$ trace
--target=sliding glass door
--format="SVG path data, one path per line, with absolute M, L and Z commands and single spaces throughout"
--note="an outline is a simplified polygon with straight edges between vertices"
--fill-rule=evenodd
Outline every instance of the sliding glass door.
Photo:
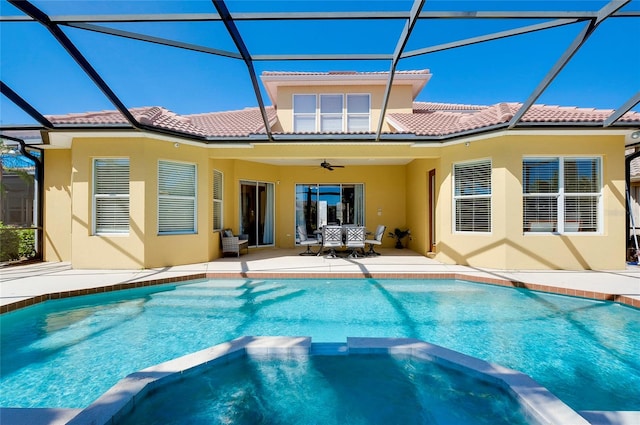
M 262 246 L 274 244 L 274 183 L 246 181 L 241 181 L 240 186 L 240 233 L 249 235 L 249 246 Z
M 364 225 L 364 184 L 296 184 L 296 225 L 301 225 L 305 227 L 309 236 L 327 224 L 347 224 Z

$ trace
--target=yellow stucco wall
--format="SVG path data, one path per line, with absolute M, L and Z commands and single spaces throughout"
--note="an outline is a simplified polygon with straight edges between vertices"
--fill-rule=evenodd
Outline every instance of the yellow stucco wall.
M 71 161 L 71 151 L 67 149 L 48 149 L 44 151 L 45 164 L 44 177 L 44 208 L 43 225 L 44 229 L 43 256 L 44 261 L 71 261 Z
M 408 245 L 412 250 L 425 256 L 431 249 L 429 241 L 429 200 L 428 193 L 429 189 L 428 182 L 429 170 L 436 170 L 436 178 L 438 178 L 440 161 L 437 159 L 417 159 L 406 166 L 407 178 L 407 219 L 407 226 L 411 232 L 411 240 Z
M 361 93 L 370 94 L 371 111 L 370 112 L 370 131 L 376 131 L 379 124 L 380 113 L 386 87 L 387 86 L 378 84 L 379 85 L 371 85 L 351 86 L 347 88 L 338 86 L 314 85 L 290 87 L 283 87 L 279 88 L 277 96 L 277 108 L 278 120 L 284 132 L 293 132 L 293 94 L 348 94 Z M 394 85 L 390 93 L 387 109 L 387 113 L 392 113 L 399 112 L 408 113 L 412 112 L 412 100 L 413 98 L 411 85 Z M 390 129 L 387 123 L 383 123 L 382 131 L 389 131 Z
M 624 215 L 624 170 L 623 163 L 624 139 L 618 136 L 508 136 L 471 143 L 468 147 L 461 144 L 442 149 L 441 166 L 438 176 L 440 187 L 437 217 L 438 239 L 436 259 L 449 263 L 466 264 L 474 266 L 517 269 L 621 269 L 625 266 Z M 603 201 L 604 205 L 603 232 L 599 234 L 582 234 L 569 236 L 524 234 L 522 227 L 522 157 L 535 155 L 592 156 L 601 156 L 603 172 Z M 484 235 L 456 233 L 452 232 L 452 180 L 451 175 L 453 162 L 490 158 L 492 162 L 492 233 Z
M 331 157 L 343 159 L 369 157 L 405 158 L 406 165 L 351 165 L 331 171 L 315 166 L 276 166 L 257 161 L 293 158 L 322 158 L 328 149 L 326 144 L 292 145 L 272 143 L 257 144 L 254 148 L 192 146 L 147 138 L 74 139 L 71 150 L 47 150 L 45 180 L 45 258 L 52 260 L 71 260 L 75 268 L 144 268 L 210 261 L 221 257 L 219 233 L 212 228 L 213 169 L 221 171 L 224 177 L 223 227 L 239 231 L 240 180 L 275 183 L 275 247 L 295 247 L 295 184 L 361 183 L 365 185 L 365 224 L 372 232 L 378 224 L 385 224 L 388 230 L 409 228 L 413 234 L 408 248 L 423 255 L 430 251 L 428 236 L 428 170 L 436 169 L 437 202 L 435 226 L 437 236 L 436 259 L 446 262 L 476 266 L 515 269 L 615 269 L 624 267 L 624 140 L 618 136 L 505 136 L 440 147 L 411 147 L 407 144 L 384 144 L 363 146 L 359 144 L 331 145 Z M 527 235 L 522 232 L 522 157 L 537 155 L 586 155 L 602 157 L 604 189 L 603 194 L 604 216 L 602 234 L 558 235 Z M 131 169 L 130 200 L 131 232 L 124 236 L 92 236 L 92 159 L 108 157 L 129 157 Z M 157 235 L 157 168 L 159 159 L 195 163 L 198 170 L 198 233 L 186 235 Z M 485 158 L 492 160 L 492 232 L 488 234 L 465 234 L 452 232 L 452 200 L 451 177 L 452 163 Z M 385 234 L 383 246 L 392 248 L 394 241 Z

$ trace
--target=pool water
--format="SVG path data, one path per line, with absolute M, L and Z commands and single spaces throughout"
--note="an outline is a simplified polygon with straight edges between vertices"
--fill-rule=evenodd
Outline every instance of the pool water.
M 147 395 L 119 425 L 172 424 L 267 424 L 382 425 L 390 424 L 523 425 L 528 423 L 518 404 L 504 392 L 481 381 L 452 370 L 446 370 L 432 363 L 407 358 L 399 359 L 384 355 L 350 355 L 346 356 L 317 356 L 283 359 L 260 359 L 238 358 L 228 364 L 214 367 L 163 387 Z
M 0 407 L 85 407 L 123 377 L 137 370 L 244 335 L 312 336 L 314 342 L 345 342 L 347 336 L 417 338 L 526 373 L 555 394 L 575 410 L 640 410 L 640 357 L 637 343 L 640 339 L 640 311 L 616 304 L 452 280 L 305 279 L 299 280 L 220 280 L 210 279 L 186 284 L 144 288 L 47 302 L 0 316 Z

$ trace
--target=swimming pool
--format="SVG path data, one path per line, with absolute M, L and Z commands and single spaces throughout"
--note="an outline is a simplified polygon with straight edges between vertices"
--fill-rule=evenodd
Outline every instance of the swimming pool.
M 640 311 L 615 304 L 460 281 L 444 280 L 309 279 L 287 280 L 212 279 L 177 285 L 166 285 L 49 302 L 2 315 L 0 403 L 4 407 L 85 407 L 121 378 L 134 371 L 244 335 L 309 335 L 316 341 L 343 341 L 349 336 L 417 338 L 521 371 L 531 376 L 576 410 L 640 410 L 640 358 L 637 354 L 637 342 L 640 338 Z

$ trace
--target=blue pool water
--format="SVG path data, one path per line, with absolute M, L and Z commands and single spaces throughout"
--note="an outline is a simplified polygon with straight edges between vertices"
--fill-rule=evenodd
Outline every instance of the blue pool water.
M 182 285 L 153 287 L 48 302 L 0 316 L 0 407 L 85 407 L 119 380 L 131 372 L 244 335 L 274 335 L 311 336 L 314 342 L 344 342 L 347 336 L 378 337 L 414 337 L 527 373 L 576 410 L 640 410 L 640 311 L 615 304 L 452 280 L 391 280 L 357 279 L 237 280 L 201 280 Z
M 399 359 L 384 355 L 350 356 L 313 356 L 309 358 L 251 360 L 244 358 L 187 377 L 148 394 L 119 425 L 147 425 L 217 424 L 252 425 L 261 424 L 386 425 L 391 424 L 524 425 L 529 423 L 517 402 L 498 388 L 452 370 L 446 370 L 430 362 L 408 359 Z

